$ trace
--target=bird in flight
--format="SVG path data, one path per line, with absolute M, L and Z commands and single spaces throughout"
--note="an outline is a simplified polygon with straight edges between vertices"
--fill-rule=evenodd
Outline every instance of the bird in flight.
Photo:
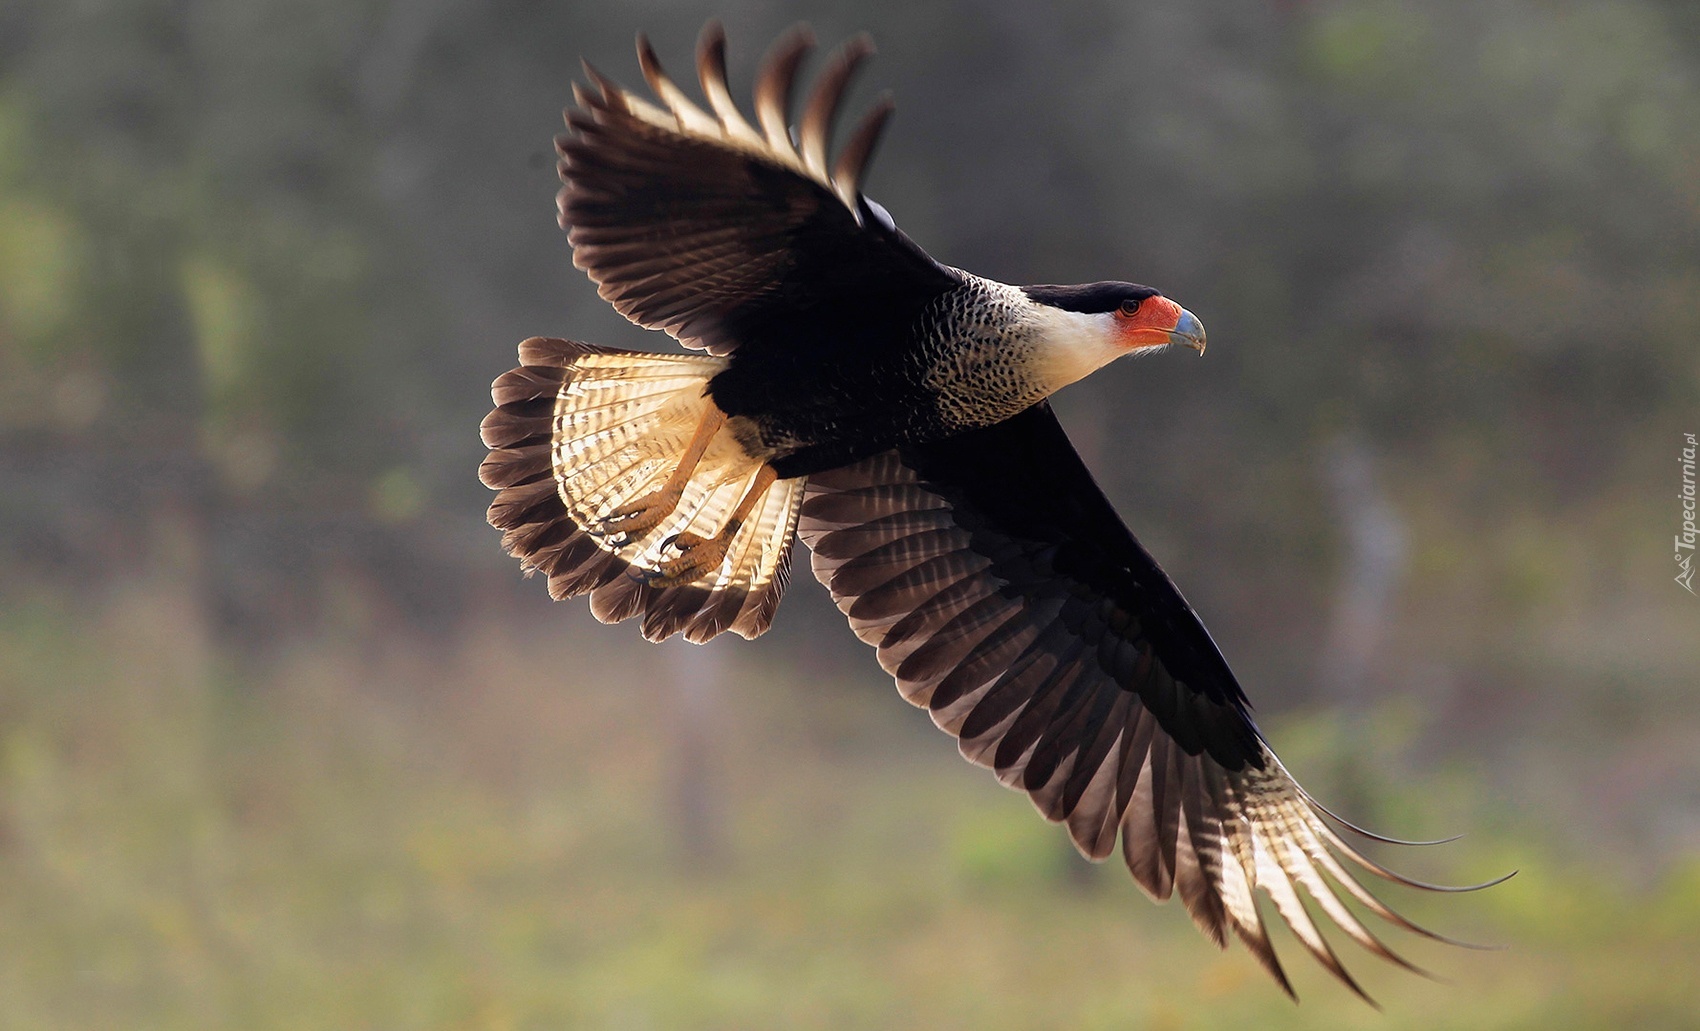
M 1118 516 L 1067 439 L 1046 398 L 1118 357 L 1177 345 L 1205 351 L 1201 321 L 1156 289 L 1127 282 L 1009 286 L 936 262 L 860 191 L 864 173 L 893 103 L 881 98 L 833 157 L 829 144 L 842 95 L 872 45 L 860 35 L 830 58 L 793 127 L 792 88 L 813 38 L 800 26 L 775 42 L 754 85 L 754 124 L 737 107 L 726 80 L 724 33 L 712 22 L 700 38 L 696 65 L 706 110 L 670 79 L 641 35 L 637 55 L 654 100 L 627 91 L 588 66 L 559 139 L 559 217 L 574 257 L 605 299 L 637 326 L 664 331 L 696 354 L 632 352 L 550 337 L 523 341 L 518 366 L 494 381 L 481 480 L 498 491 L 487 515 L 525 571 L 544 574 L 554 599 L 584 595 L 602 622 L 639 618 L 644 637 L 705 642 L 727 631 L 752 639 L 768 629 L 786 585 L 795 540 L 808 545 L 813 571 L 906 698 L 957 739 L 962 754 L 1029 798 L 1092 861 L 1120 852 L 1137 883 L 1157 901 L 1177 892 L 1199 929 L 1221 948 L 1235 935 L 1291 996 L 1253 893 L 1261 888 L 1307 951 L 1354 992 L 1365 995 L 1318 929 L 1312 908 L 1373 954 L 1416 971 L 1366 927 L 1342 898 L 1405 930 L 1443 941 L 1378 901 L 1347 867 L 1413 886 L 1448 891 L 1394 874 L 1351 846 L 1279 761 L 1252 720 L 1244 693 L 1199 617 Z

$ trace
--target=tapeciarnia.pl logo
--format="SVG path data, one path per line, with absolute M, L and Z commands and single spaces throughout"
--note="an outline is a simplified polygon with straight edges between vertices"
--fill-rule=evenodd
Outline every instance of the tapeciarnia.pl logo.
M 1682 484 L 1679 499 L 1682 509 L 1681 531 L 1674 539 L 1674 555 L 1678 570 L 1674 580 L 1691 594 L 1696 594 L 1694 586 L 1694 562 L 1697 538 L 1696 517 L 1696 463 L 1697 443 L 1695 433 L 1686 433 L 1685 446 L 1681 451 Z

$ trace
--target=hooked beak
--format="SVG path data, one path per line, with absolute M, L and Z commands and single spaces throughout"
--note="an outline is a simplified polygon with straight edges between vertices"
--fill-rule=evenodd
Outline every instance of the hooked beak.
M 1173 329 L 1168 332 L 1168 342 L 1193 348 L 1202 355 L 1206 347 L 1206 335 L 1202 323 L 1189 311 L 1182 309 Z
M 1115 317 L 1121 329 L 1123 346 L 1136 350 L 1160 348 L 1169 345 L 1184 345 L 1202 353 L 1205 348 L 1205 331 L 1199 319 L 1172 300 L 1159 294 L 1152 297 L 1130 314 L 1116 313 Z

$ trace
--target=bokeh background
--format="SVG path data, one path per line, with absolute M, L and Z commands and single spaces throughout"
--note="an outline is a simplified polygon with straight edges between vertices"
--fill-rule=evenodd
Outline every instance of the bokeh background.
M 20 1028 L 1700 1028 L 1700 601 L 1673 582 L 1682 434 L 1700 432 L 1700 7 L 1685 0 L 1147 0 L 1054 6 L 1017 1 L 829 4 L 396 0 L 9 0 L 0 10 L 0 1026 Z M 1291 769 L 1325 801 L 1379 831 L 1462 842 L 1376 853 L 1423 878 L 1468 882 L 1519 868 L 1511 883 L 1468 897 L 1389 897 L 1438 929 L 1510 948 L 1480 955 L 1402 938 L 1438 984 L 1344 953 L 1388 1012 L 1377 1018 L 1283 943 L 1304 1006 L 1289 1005 L 1240 948 L 1218 955 L 1173 904 L 1153 908 L 1114 866 L 1092 867 L 901 700 L 805 571 L 761 642 L 651 646 L 520 579 L 484 521 L 477 432 L 489 384 L 533 333 L 656 347 L 594 297 L 554 226 L 552 137 L 581 55 L 634 86 L 633 33 L 645 28 L 682 79 L 701 23 L 725 19 L 737 92 L 778 30 L 805 16 L 827 44 L 869 28 L 882 50 L 856 97 L 891 87 L 900 105 L 868 187 L 936 257 L 1012 283 L 1134 278 L 1177 296 L 1210 326 L 1211 349 L 1115 365 L 1057 399 L 1063 418 L 1120 509 L 1207 619 Z

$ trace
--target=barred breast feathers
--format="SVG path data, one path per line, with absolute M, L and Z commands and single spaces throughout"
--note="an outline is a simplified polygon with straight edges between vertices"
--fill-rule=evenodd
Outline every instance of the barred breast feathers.
M 921 331 L 936 356 L 925 382 L 937 397 L 941 417 L 959 430 L 988 426 L 1014 416 L 1126 352 L 1114 343 L 1112 318 L 1109 314 L 1080 313 L 1035 303 L 1019 288 L 959 271 L 965 285 L 939 298 L 929 310 Z

